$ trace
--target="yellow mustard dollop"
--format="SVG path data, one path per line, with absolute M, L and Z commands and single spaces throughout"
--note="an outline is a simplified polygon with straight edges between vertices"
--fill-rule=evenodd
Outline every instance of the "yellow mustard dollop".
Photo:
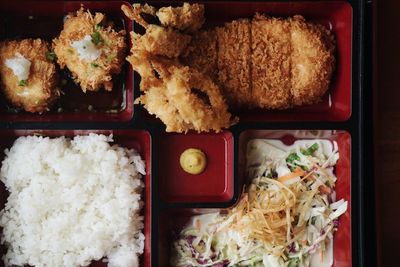
M 205 153 L 202 151 L 198 149 L 192 148 L 188 148 L 190 149 L 187 149 L 181 154 L 180 159 L 180 164 L 183 170 L 187 172 L 187 173 L 194 174 L 194 175 L 202 173 L 206 167 L 207 163 L 207 159 Z

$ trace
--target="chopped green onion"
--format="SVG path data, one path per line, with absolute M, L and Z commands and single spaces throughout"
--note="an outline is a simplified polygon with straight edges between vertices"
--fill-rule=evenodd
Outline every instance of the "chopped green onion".
M 100 31 L 95 30 L 91 36 L 92 38 L 92 42 L 96 45 L 97 45 L 104 42 L 104 40 L 101 36 L 99 32 Z
M 298 153 L 293 152 L 295 153 L 292 153 L 286 158 L 286 162 L 292 164 L 294 164 L 294 161 L 299 161 L 300 159 L 300 157 L 296 154 Z
M 18 85 L 21 86 L 27 86 L 27 84 L 28 84 L 26 80 L 20 80 Z
M 95 26 L 95 30 L 98 31 L 103 29 L 103 26 L 99 24 L 98 24 L 96 25 Z
M 57 57 L 55 53 L 51 51 L 47 52 L 46 55 L 47 59 L 51 60 L 49 61 L 54 61 Z
M 303 152 L 301 153 L 307 156 L 313 155 L 312 154 L 316 151 L 317 151 L 319 147 L 318 143 L 313 143 L 315 144 L 311 145 L 308 149 L 300 151 Z
M 95 68 L 99 67 L 99 65 L 95 63 L 90 63 L 90 66 Z

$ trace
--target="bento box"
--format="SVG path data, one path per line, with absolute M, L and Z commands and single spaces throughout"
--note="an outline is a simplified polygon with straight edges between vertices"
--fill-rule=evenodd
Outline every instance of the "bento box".
M 248 174 L 248 147 L 252 140 L 268 140 L 289 147 L 297 141 L 304 142 L 310 147 L 313 140 L 329 143 L 336 147 L 339 155 L 333 174 L 337 177 L 335 188 L 336 199 L 344 199 L 347 203 L 347 209 L 335 222 L 335 231 L 332 243 L 332 266 L 339 267 L 362 266 L 375 266 L 375 251 L 371 252 L 370 243 L 375 243 L 374 229 L 363 220 L 374 216 L 374 211 L 365 205 L 365 198 L 371 198 L 371 182 L 367 179 L 370 155 L 366 154 L 370 129 L 366 123 L 369 106 L 364 100 L 369 99 L 369 92 L 365 85 L 364 52 L 365 1 L 358 0 L 340 1 L 196 1 L 205 6 L 206 28 L 221 25 L 225 22 L 241 18 L 250 18 L 257 12 L 281 18 L 302 14 L 308 21 L 318 23 L 332 30 L 336 41 L 336 67 L 328 90 L 319 103 L 281 110 L 233 108 L 228 111 L 239 118 L 239 122 L 221 131 L 198 132 L 190 130 L 184 133 L 166 132 L 166 127 L 159 118 L 149 113 L 144 106 L 138 104 L 141 94 L 141 78 L 128 62 L 124 63 L 121 73 L 116 76 L 113 92 L 100 91 L 83 93 L 67 73 L 61 73 L 65 94 L 58 99 L 48 113 L 36 114 L 14 109 L 2 94 L 0 101 L 0 151 L 10 147 L 18 137 L 33 135 L 72 138 L 79 135 L 99 134 L 112 135 L 115 144 L 138 151 L 145 163 L 146 173 L 143 177 L 144 186 L 142 214 L 144 221 L 144 252 L 141 256 L 139 266 L 152 267 L 175 267 L 173 247 L 179 238 L 181 231 L 191 224 L 194 216 L 221 212 L 221 214 L 229 213 L 239 205 L 252 181 Z M 40 37 L 50 41 L 61 31 L 66 13 L 78 10 L 81 5 L 93 12 L 104 12 L 120 30 L 139 32 L 144 30 L 128 18 L 121 9 L 121 5 L 133 4 L 138 1 L 75 1 L 13 1 L 0 4 L 0 41 L 9 38 Z M 183 152 L 192 148 L 198 149 L 205 154 L 207 165 L 200 174 L 194 175 L 185 171 L 180 160 Z M 180 6 L 184 1 L 146 1 L 157 9 L 164 6 Z M 205 265 L 201 260 L 190 266 L 212 266 L 217 267 L 238 266 L 226 261 Z M 6 203 L 8 195 L 4 185 L 0 182 L 0 209 Z M 89 266 L 107 266 L 107 259 L 94 262 Z M 127 34 L 127 52 L 132 48 L 131 37 Z M 3 244 L 0 248 L 0 254 L 4 255 L 8 249 Z M 1 153 L 0 160 L 6 155 Z

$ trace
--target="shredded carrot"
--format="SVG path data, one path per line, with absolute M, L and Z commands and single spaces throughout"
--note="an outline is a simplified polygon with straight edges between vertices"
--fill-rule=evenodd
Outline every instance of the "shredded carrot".
M 297 167 L 294 171 L 295 172 L 292 172 L 277 178 L 278 181 L 282 183 L 283 183 L 292 179 L 296 177 L 303 176 L 305 175 L 305 173 L 301 168 Z

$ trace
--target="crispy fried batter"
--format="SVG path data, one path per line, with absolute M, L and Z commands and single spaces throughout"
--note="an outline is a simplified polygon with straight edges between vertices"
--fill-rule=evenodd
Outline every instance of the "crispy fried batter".
M 199 71 L 209 76 L 212 80 L 217 82 L 218 75 L 217 56 L 217 38 L 215 30 L 210 30 L 208 31 L 201 31 L 194 34 L 191 42 L 185 51 L 182 53 L 181 60 L 183 64 L 194 68 Z
M 217 36 L 218 56 L 218 81 L 222 88 L 229 105 L 237 107 L 248 105 L 251 100 L 251 74 L 250 70 L 251 58 L 251 25 L 249 20 L 245 19 L 239 19 L 225 24 L 225 26 L 216 29 Z
M 141 77 L 140 87 L 142 94 L 138 101 L 143 104 L 150 114 L 154 114 L 166 124 L 166 132 L 185 132 L 192 130 L 200 132 L 213 130 L 217 132 L 232 125 L 238 120 L 232 118 L 224 99 L 217 85 L 207 75 L 187 66 L 182 66 L 178 59 L 189 43 L 191 37 L 178 31 L 183 29 L 190 30 L 193 25 L 189 22 L 195 22 L 193 15 L 185 14 L 190 17 L 180 20 L 172 17 L 169 21 L 161 19 L 166 26 L 160 26 L 141 21 L 142 17 L 139 5 L 132 8 L 125 6 L 121 8 L 129 18 L 135 19 L 145 27 L 146 33 L 142 35 L 132 33 L 132 45 L 131 54 L 127 59 L 132 65 L 134 70 L 138 72 Z M 166 9 L 160 12 L 165 16 L 169 13 L 179 16 L 191 11 L 186 4 L 182 9 Z
M 58 87 L 58 77 L 55 64 L 51 61 L 46 56 L 49 51 L 49 44 L 41 39 L 26 39 L 18 41 L 6 41 L 0 43 L 0 73 L 2 84 L 2 88 L 7 99 L 11 102 L 13 106 L 22 108 L 29 112 L 37 112 L 41 113 L 47 111 L 60 95 L 60 91 Z M 19 53 L 31 62 L 30 74 L 26 82 L 27 86 L 19 86 L 19 82 L 18 77 L 14 75 L 13 71 L 5 65 L 5 60 L 15 57 L 16 53 Z
M 191 37 L 190 35 L 183 34 L 171 28 L 165 28 L 160 26 L 154 25 L 149 25 L 144 35 L 134 35 L 133 44 L 137 47 L 139 47 L 154 55 L 167 56 L 165 57 L 174 58 L 178 57 L 187 46 L 190 43 Z
M 107 24 L 104 14 L 98 12 L 93 16 L 89 11 L 85 11 L 82 7 L 77 13 L 68 15 L 64 23 L 64 28 L 59 37 L 53 40 L 53 47 L 58 59 L 61 69 L 66 67 L 70 70 L 76 81 L 81 87 L 84 92 L 88 91 L 96 91 L 103 87 L 108 91 L 112 91 L 112 76 L 116 74 L 120 73 L 123 64 L 126 51 L 125 34 L 124 30 L 117 32 L 113 30 L 111 26 L 99 26 Z M 77 52 L 70 44 L 74 41 L 81 40 L 87 35 L 92 36 L 92 41 L 94 33 L 98 33 L 101 41 L 96 44 L 97 48 L 101 50 L 101 55 L 95 61 L 91 61 L 82 60 Z
M 157 9 L 147 4 L 142 5 L 137 3 L 130 6 L 126 5 L 122 5 L 121 8 L 125 15 L 130 19 L 135 21 L 145 28 L 146 28 L 150 25 L 148 21 L 146 21 L 144 17 L 145 16 L 144 14 L 155 17 Z
M 329 87 L 330 82 L 335 66 L 335 59 L 334 55 L 335 45 L 335 41 L 331 32 L 321 25 L 307 23 L 302 16 L 295 16 L 290 20 L 291 28 L 291 42 L 292 50 L 291 59 L 292 63 L 291 74 L 291 93 L 293 97 L 292 101 L 294 105 L 301 105 L 319 102 Z
M 188 32 L 192 33 L 200 29 L 204 23 L 205 19 L 204 18 L 204 6 L 199 4 L 193 4 L 185 3 L 180 7 L 163 7 L 158 10 L 156 14 L 160 21 L 163 26 L 168 27 L 172 27 L 179 30 Z
M 213 130 L 217 132 L 229 127 L 236 122 L 236 119 L 232 119 L 231 115 L 228 111 L 228 107 L 220 93 L 218 86 L 208 77 L 197 71 L 186 66 L 178 66 L 175 64 L 165 64 L 165 62 L 160 62 L 153 61 L 153 65 L 164 81 L 166 86 L 166 95 L 170 104 L 176 107 L 180 116 L 184 122 L 191 126 L 191 128 L 199 132 Z
M 278 109 L 288 108 L 291 104 L 290 99 L 291 75 L 290 71 L 291 51 L 290 28 L 290 24 L 288 20 L 267 17 L 257 14 L 252 22 L 251 36 L 252 44 L 251 60 L 252 62 L 251 76 L 252 84 L 252 105 L 263 108 Z

